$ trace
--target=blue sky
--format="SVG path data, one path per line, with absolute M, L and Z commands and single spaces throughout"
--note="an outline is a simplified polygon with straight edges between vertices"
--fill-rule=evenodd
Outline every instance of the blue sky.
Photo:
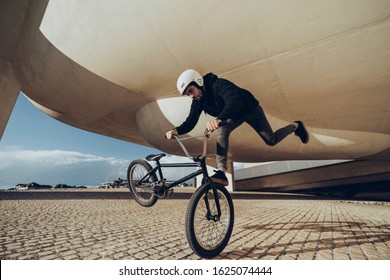
M 39 110 L 28 101 L 24 95 L 20 93 L 0 143 L 0 188 L 6 188 L 13 187 L 19 183 L 34 182 L 53 185 L 60 183 L 64 180 L 64 184 L 94 186 L 105 181 L 111 181 L 118 178 L 125 179 L 128 164 L 131 160 L 144 157 L 149 154 L 159 152 L 158 150 L 123 141 L 84 131 L 62 123 L 50 117 Z

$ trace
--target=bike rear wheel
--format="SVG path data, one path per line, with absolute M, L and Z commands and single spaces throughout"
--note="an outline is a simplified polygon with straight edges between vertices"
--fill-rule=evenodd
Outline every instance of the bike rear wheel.
M 143 181 L 141 185 L 138 184 L 140 180 L 146 176 L 152 169 L 149 163 L 143 160 L 135 160 L 130 163 L 127 172 L 127 177 L 130 191 L 136 202 L 145 207 L 150 207 L 154 205 L 157 201 L 158 197 L 154 195 L 151 188 L 146 185 L 157 181 L 157 176 L 154 174 L 149 174 Z
M 221 216 L 217 219 L 213 219 L 212 216 L 217 217 L 217 211 L 213 189 L 210 184 L 205 184 L 198 189 L 193 195 L 189 203 L 186 215 L 186 235 L 189 243 L 194 252 L 201 257 L 206 258 L 211 258 L 220 254 L 227 245 L 232 233 L 234 222 L 234 212 L 233 203 L 230 195 L 223 185 L 215 185 L 220 204 Z

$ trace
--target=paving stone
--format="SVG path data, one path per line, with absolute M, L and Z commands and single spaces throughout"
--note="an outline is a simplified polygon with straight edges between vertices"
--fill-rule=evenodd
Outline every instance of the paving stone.
M 45 192 L 45 199 L 39 199 L 36 192 L 0 192 L 0 205 L 2 228 L 0 235 L 0 259 L 6 259 L 146 259 L 200 259 L 191 249 L 187 243 L 184 225 L 184 219 L 191 193 L 186 189 L 167 199 L 158 201 L 156 205 L 150 208 L 143 208 L 129 198 L 127 191 L 114 190 L 89 192 L 81 197 L 81 193 L 73 192 L 65 196 L 63 192 Z M 371 260 L 390 259 L 390 202 L 367 202 L 359 201 L 347 202 L 339 200 L 306 196 L 258 193 L 244 193 L 238 197 L 233 193 L 233 200 L 235 208 L 235 227 L 229 244 L 217 259 L 289 260 L 336 259 Z

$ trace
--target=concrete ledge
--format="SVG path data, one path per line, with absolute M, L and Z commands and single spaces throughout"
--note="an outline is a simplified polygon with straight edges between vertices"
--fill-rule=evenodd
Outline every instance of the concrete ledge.
M 236 180 L 236 191 L 242 191 L 264 190 L 283 191 L 293 191 L 306 189 L 319 188 L 369 182 L 390 180 L 390 161 L 352 161 L 328 166 L 318 167 L 308 169 L 273 175 L 241 180 Z

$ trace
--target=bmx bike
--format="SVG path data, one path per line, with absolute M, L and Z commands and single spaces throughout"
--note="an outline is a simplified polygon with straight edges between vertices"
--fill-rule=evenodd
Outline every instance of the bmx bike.
M 220 254 L 227 245 L 232 233 L 234 222 L 234 209 L 231 197 L 225 187 L 212 181 L 208 173 L 206 164 L 207 144 L 210 133 L 207 129 L 203 134 L 195 136 L 181 138 L 174 134 L 174 138 L 182 149 L 185 155 L 194 162 L 188 163 L 160 163 L 160 159 L 166 155 L 164 154 L 147 155 L 146 160 L 142 159 L 138 159 L 131 162 L 127 171 L 127 177 L 130 191 L 136 202 L 145 207 L 150 207 L 154 205 L 158 199 L 169 197 L 173 192 L 173 188 L 199 175 L 203 175 L 202 184 L 193 194 L 189 202 L 185 217 L 185 230 L 187 239 L 193 251 L 202 258 L 211 258 Z M 170 183 L 163 176 L 162 168 L 177 168 L 179 167 L 197 167 L 196 171 L 180 179 Z M 183 141 L 195 138 L 203 138 L 203 155 L 191 156 L 183 143 Z M 156 165 L 154 168 L 150 165 L 148 161 L 155 161 Z M 223 121 L 221 125 L 226 125 L 229 121 Z

